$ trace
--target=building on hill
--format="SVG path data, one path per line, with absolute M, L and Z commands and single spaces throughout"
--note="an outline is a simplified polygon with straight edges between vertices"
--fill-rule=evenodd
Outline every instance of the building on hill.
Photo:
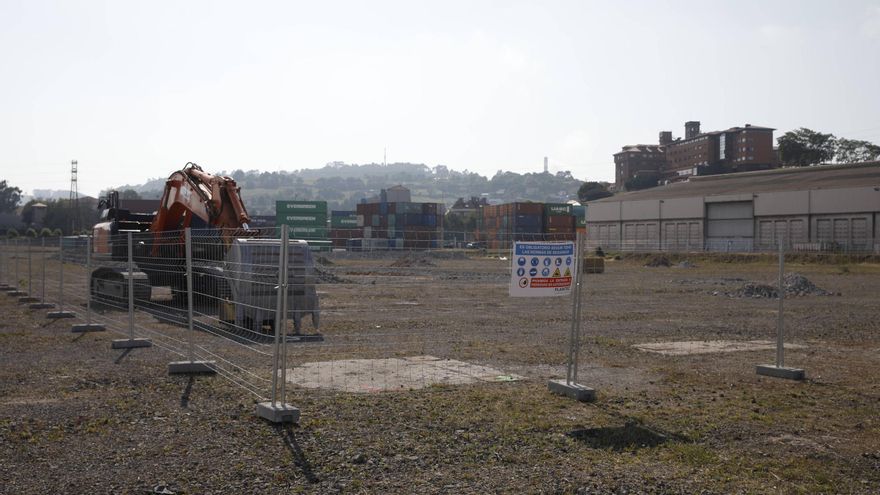
M 662 144 L 658 145 L 639 144 L 624 146 L 621 151 L 613 155 L 615 164 L 615 190 L 625 190 L 627 182 L 636 179 L 652 180 L 656 183 L 660 178 L 666 163 L 665 146 Z
M 733 127 L 723 131 L 701 132 L 699 121 L 687 121 L 685 125 L 685 138 L 673 139 L 670 131 L 659 132 L 659 145 L 627 145 L 614 155 L 615 167 L 615 190 L 620 191 L 649 187 L 658 183 L 676 182 L 691 176 L 698 176 L 770 169 L 778 166 L 778 155 L 773 146 L 773 133 L 775 129 L 747 124 L 742 127 Z
M 789 168 L 700 177 L 692 176 L 686 180 L 645 190 L 624 193 L 587 203 L 587 243 L 590 249 L 601 247 L 606 250 L 641 251 L 724 251 L 745 252 L 775 250 L 780 242 L 788 249 L 798 251 L 831 251 L 880 253 L 880 161 L 849 165 L 828 165 L 799 168 Z
M 686 122 L 686 137 L 672 142 L 666 146 L 666 164 L 663 175 L 664 179 L 671 181 L 694 175 L 706 175 L 760 170 L 774 168 L 777 164 L 776 156 L 773 149 L 773 133 L 774 129 L 747 124 L 743 127 L 733 127 L 726 130 L 701 133 L 699 121 Z

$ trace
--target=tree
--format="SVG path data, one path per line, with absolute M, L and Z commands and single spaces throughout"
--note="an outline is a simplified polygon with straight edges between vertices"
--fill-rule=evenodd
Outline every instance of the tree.
M 627 191 L 634 191 L 657 186 L 658 181 L 655 176 L 643 175 L 638 175 L 625 181 L 624 186 Z
M 138 192 L 133 189 L 126 189 L 121 191 L 119 195 L 120 199 L 128 199 L 135 200 L 142 199 Z
M 586 202 L 612 196 L 612 193 L 608 191 L 606 186 L 604 184 L 597 182 L 588 182 L 583 183 L 578 190 L 578 197 L 581 202 Z
M 851 140 L 843 138 L 839 138 L 836 142 L 836 149 L 835 158 L 838 163 L 854 163 L 872 161 L 880 159 L 880 146 L 867 141 L 859 140 Z
M 796 130 L 788 132 L 781 136 L 777 140 L 781 161 L 784 165 L 795 166 L 809 166 L 831 161 L 835 155 L 836 140 L 833 134 L 825 134 L 802 127 Z
M 2 180 L 0 183 L 0 212 L 11 212 L 15 210 L 20 200 L 22 191 L 18 187 L 8 186 L 6 180 Z

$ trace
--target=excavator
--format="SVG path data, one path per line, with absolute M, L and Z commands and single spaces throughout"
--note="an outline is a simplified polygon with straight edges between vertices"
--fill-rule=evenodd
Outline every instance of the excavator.
M 179 305 L 187 293 L 186 268 L 185 229 L 191 228 L 193 294 L 201 308 L 217 307 L 221 319 L 256 332 L 271 332 L 274 325 L 274 311 L 259 308 L 274 308 L 281 243 L 279 239 L 267 238 L 264 232 L 249 227 L 251 221 L 240 195 L 240 189 L 232 178 L 209 174 L 196 164 L 189 161 L 182 169 L 172 173 L 166 182 L 158 210 L 153 213 L 137 213 L 121 208 L 118 193 L 114 190 L 98 203 L 102 221 L 93 227 L 93 256 L 104 265 L 91 273 L 91 297 L 100 302 L 125 301 L 128 297 L 128 278 L 133 279 L 135 301 L 153 302 L 153 287 L 170 287 L 171 299 Z M 298 334 L 303 316 L 310 315 L 314 328 L 318 326 L 318 301 L 314 286 L 314 265 L 306 241 L 289 240 L 289 278 L 292 282 L 287 306 L 293 317 L 295 329 Z M 127 269 L 129 248 L 138 271 Z M 128 247 L 128 232 L 132 233 L 132 246 Z

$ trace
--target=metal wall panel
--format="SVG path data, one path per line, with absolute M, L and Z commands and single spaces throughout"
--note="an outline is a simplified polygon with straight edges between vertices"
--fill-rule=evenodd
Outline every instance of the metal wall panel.
M 658 222 L 625 222 L 623 225 L 623 236 L 621 249 L 631 251 L 639 251 L 656 250 L 660 249 L 659 228 Z
M 587 246 L 590 248 L 602 247 L 604 249 L 618 249 L 620 244 L 619 231 L 619 224 L 615 222 L 601 223 L 591 224 L 587 230 Z
M 644 200 L 640 201 L 625 201 L 621 202 L 621 220 L 655 220 L 660 218 L 660 204 L 659 200 Z
M 755 195 L 754 202 L 754 216 L 760 216 L 802 215 L 809 213 L 810 203 L 810 195 L 809 191 L 785 191 L 783 192 L 764 193 Z
M 588 223 L 597 222 L 619 221 L 621 218 L 621 201 L 610 201 L 608 202 L 598 202 L 588 203 L 587 216 Z
M 702 196 L 696 196 L 698 197 L 678 198 L 662 200 L 660 206 L 660 214 L 663 219 L 695 219 L 704 217 L 704 202 Z
M 773 249 L 778 245 L 779 239 L 783 239 L 785 244 L 789 245 L 809 242 L 807 231 L 808 216 L 803 216 L 798 217 L 790 216 L 782 216 L 780 217 L 762 217 L 756 219 L 756 231 L 755 248 L 763 250 Z
M 820 244 L 820 249 L 847 249 L 870 250 L 875 234 L 871 229 L 874 214 L 862 214 L 860 215 L 829 215 L 813 216 L 813 242 Z
M 753 203 L 749 201 L 735 201 L 724 203 L 706 203 L 706 246 L 708 250 L 723 251 L 752 251 L 755 224 L 753 213 Z
M 819 214 L 850 213 L 875 212 L 880 211 L 880 192 L 872 186 L 866 187 L 834 189 L 822 189 L 810 191 L 810 213 Z
M 712 203 L 706 204 L 706 218 L 710 220 L 739 219 L 752 219 L 754 210 L 752 201 L 736 201 L 738 202 L 718 203 Z

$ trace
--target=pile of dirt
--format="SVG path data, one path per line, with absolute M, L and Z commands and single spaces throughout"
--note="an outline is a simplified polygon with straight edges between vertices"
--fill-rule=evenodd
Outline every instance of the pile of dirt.
M 778 298 L 778 293 L 777 288 L 769 285 L 750 282 L 733 291 L 725 293 L 728 297 L 743 298 Z M 718 291 L 712 294 L 718 295 Z
M 679 268 L 696 268 L 697 265 L 696 265 L 688 260 L 684 260 L 675 265 Z
M 321 265 L 315 265 L 316 282 L 320 284 L 321 283 L 348 283 L 350 282 L 339 277 L 332 271 L 323 269 Z
M 667 257 L 663 256 L 654 256 L 650 258 L 644 266 L 647 267 L 670 267 L 671 263 Z
M 315 262 L 318 264 L 325 266 L 330 266 L 336 264 L 325 256 L 319 256 L 315 258 Z
M 818 287 L 805 277 L 797 273 L 789 273 L 783 277 L 783 283 L 784 293 L 786 297 L 804 296 L 811 295 L 828 296 L 835 295 L 835 293 L 827 291 Z M 723 293 L 729 297 L 746 298 L 779 298 L 778 287 L 773 285 L 749 282 L 734 291 Z M 719 292 L 713 292 L 713 295 L 719 295 Z
M 405 267 L 430 266 L 436 266 L 433 260 L 427 255 L 421 252 L 411 252 L 397 259 L 388 266 L 398 268 Z

